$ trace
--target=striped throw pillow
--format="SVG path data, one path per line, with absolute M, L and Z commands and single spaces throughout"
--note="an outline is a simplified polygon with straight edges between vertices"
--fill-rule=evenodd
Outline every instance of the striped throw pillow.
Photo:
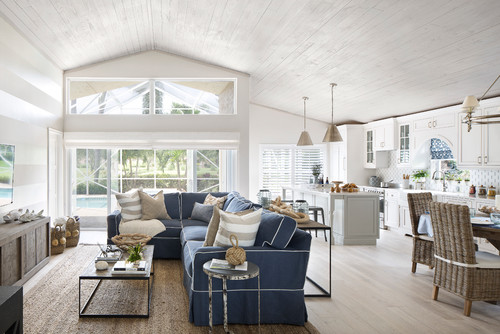
M 256 211 L 242 216 L 237 216 L 233 214 L 229 214 L 223 211 L 220 211 L 220 224 L 215 239 L 214 246 L 223 247 L 231 247 L 230 235 L 235 234 L 238 238 L 239 247 L 250 246 L 254 246 L 261 219 L 262 209 Z
M 142 215 L 142 208 L 140 198 L 137 190 L 133 190 L 133 191 L 121 194 L 115 194 L 117 200 L 121 208 L 122 221 L 126 222 L 127 221 L 141 219 Z

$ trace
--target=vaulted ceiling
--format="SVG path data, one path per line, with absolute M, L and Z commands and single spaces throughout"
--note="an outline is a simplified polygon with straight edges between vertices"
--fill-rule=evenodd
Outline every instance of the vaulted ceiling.
M 0 13 L 63 70 L 70 69 L 148 50 L 159 50 L 247 73 L 251 76 L 250 102 L 302 115 L 302 96 L 308 96 L 308 117 L 329 122 L 331 113 L 330 81 L 338 84 L 334 91 L 334 111 L 337 124 L 352 121 L 363 122 L 426 110 L 447 105 L 459 104 L 465 95 L 481 95 L 500 72 L 500 0 L 322 0 L 28 0 L 0 0 Z M 500 96 L 500 83 L 489 92 L 488 96 Z

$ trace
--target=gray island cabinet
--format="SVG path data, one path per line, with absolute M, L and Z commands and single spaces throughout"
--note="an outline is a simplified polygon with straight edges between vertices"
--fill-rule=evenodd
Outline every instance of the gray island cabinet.
M 376 241 L 379 237 L 379 195 L 374 193 L 366 192 L 346 192 L 334 193 L 330 192 L 330 188 L 320 189 L 312 189 L 297 187 L 282 187 L 283 191 L 283 199 L 294 200 L 303 199 L 307 201 L 310 206 L 317 206 L 322 207 L 325 213 L 325 224 L 331 226 L 332 239 L 332 244 L 343 245 L 376 245 Z

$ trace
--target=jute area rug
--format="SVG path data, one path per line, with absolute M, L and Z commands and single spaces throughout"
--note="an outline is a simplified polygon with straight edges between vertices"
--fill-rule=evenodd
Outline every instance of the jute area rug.
M 150 333 L 208 333 L 208 326 L 194 326 L 188 319 L 188 301 L 187 294 L 182 284 L 181 260 L 155 260 L 154 284 L 150 317 L 145 319 L 121 318 L 78 318 L 78 276 L 95 257 L 98 250 L 96 246 L 79 246 L 76 250 L 47 273 L 24 297 L 24 333 Z M 103 281 L 87 310 L 94 313 L 131 312 L 145 313 L 147 308 L 146 294 L 147 286 L 139 281 Z M 278 325 L 261 325 L 261 333 L 319 333 L 313 325 L 307 322 L 306 326 Z M 236 333 L 258 333 L 258 325 L 240 325 L 230 324 L 228 328 Z M 92 288 L 96 281 L 89 281 L 82 285 L 82 305 Z M 223 326 L 214 326 L 214 333 L 223 333 Z

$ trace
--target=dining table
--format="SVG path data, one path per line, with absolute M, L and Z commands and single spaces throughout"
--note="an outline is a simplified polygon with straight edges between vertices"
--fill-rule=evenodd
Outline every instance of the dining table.
M 492 223 L 489 217 L 485 216 L 475 216 L 471 217 L 471 221 L 473 233 L 474 237 L 486 238 L 500 253 L 500 225 L 496 225 Z M 418 225 L 417 232 L 421 234 L 426 234 L 431 237 L 433 237 L 432 225 L 431 220 L 429 214 L 424 214 L 420 216 Z

